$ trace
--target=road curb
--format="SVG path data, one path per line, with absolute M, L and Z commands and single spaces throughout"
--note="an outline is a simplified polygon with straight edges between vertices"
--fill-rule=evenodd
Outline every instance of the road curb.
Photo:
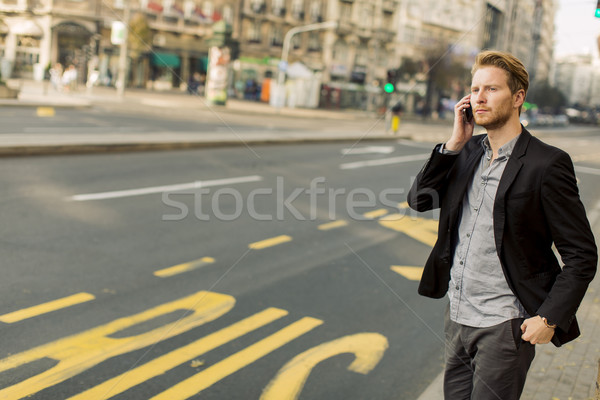
M 325 143 L 359 142 L 368 142 L 385 141 L 401 139 L 407 139 L 406 137 L 390 136 L 382 136 L 361 138 L 341 137 L 309 138 L 290 138 L 256 139 L 224 141 L 187 142 L 127 143 L 70 144 L 48 145 L 16 146 L 8 146 L 0 147 L 0 158 L 57 155 L 69 155 L 136 152 L 169 151 L 211 148 L 237 147 L 255 145 L 275 145 Z
M 20 101 L 0 100 L 0 107 L 22 107 L 27 108 L 48 107 L 64 109 L 90 108 L 93 106 L 91 102 L 71 103 L 49 103 L 45 102 L 25 101 Z

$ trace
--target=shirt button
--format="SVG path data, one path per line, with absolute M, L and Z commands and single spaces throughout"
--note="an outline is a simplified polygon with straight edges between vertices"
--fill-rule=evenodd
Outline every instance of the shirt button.
M 468 234 L 465 236 L 470 237 L 471 236 L 470 233 L 466 233 Z
M 460 261 L 460 265 L 463 265 L 465 263 L 462 261 Z
M 458 285 L 454 288 L 457 290 L 461 289 L 460 288 Z
M 474 211 L 478 211 L 478 208 L 476 207 L 475 206 Z

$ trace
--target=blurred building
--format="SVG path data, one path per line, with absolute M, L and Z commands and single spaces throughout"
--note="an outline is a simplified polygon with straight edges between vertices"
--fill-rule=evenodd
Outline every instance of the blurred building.
M 556 87 L 560 89 L 567 98 L 570 105 L 577 105 L 583 108 L 600 106 L 600 66 L 597 59 L 595 61 L 591 55 L 575 55 L 563 58 L 557 61 L 555 69 L 555 81 Z
M 337 28 L 316 30 L 293 35 L 289 55 L 289 64 L 299 61 L 315 72 L 323 84 L 325 106 L 371 108 L 379 100 L 372 94 L 378 94 L 380 85 L 385 81 L 387 71 L 393 63 L 394 40 L 398 27 L 397 13 L 399 0 L 246 0 L 243 5 L 241 18 L 242 34 L 240 38 L 240 57 L 236 79 L 240 86 L 252 80 L 260 82 L 269 77 L 276 78 L 285 35 L 291 28 L 329 21 L 337 22 Z
M 126 5 L 130 7 L 132 18 L 131 35 L 134 41 L 130 47 L 131 69 L 130 82 L 136 86 L 143 86 L 169 88 L 184 82 L 196 71 L 205 72 L 208 48 L 204 39 L 210 35 L 212 23 L 223 19 L 233 25 L 236 34 L 240 24 L 234 16 L 239 15 L 239 1 L 231 0 L 198 1 L 188 0 L 0 0 L 0 49 L 5 77 L 42 79 L 47 68 L 57 62 L 65 66 L 72 64 L 78 69 L 80 81 L 85 81 L 90 66 L 100 70 L 100 79 L 110 84 L 116 80 L 119 46 L 111 43 L 112 23 L 123 20 Z
M 322 85 L 321 106 L 372 109 L 380 107 L 385 98 L 380 88 L 393 78 L 397 90 L 391 97 L 403 98 L 408 111 L 423 100 L 437 108 L 442 101 L 450 102 L 466 90 L 470 79 L 468 72 L 477 53 L 482 49 L 508 50 L 523 60 L 535 80 L 548 80 L 552 56 L 555 5 L 556 0 L 177 0 L 0 0 L 0 51 L 3 76 L 41 79 L 50 64 L 76 65 L 80 81 L 84 82 L 90 70 L 98 70 L 102 84 L 112 84 L 117 80 L 119 47 L 111 42 L 113 22 L 124 19 L 126 5 L 131 11 L 131 28 L 129 86 L 163 89 L 182 87 L 194 76 L 206 74 L 208 53 L 207 39 L 215 22 L 223 20 L 233 27 L 232 37 L 240 43 L 239 58 L 233 65 L 231 88 L 237 96 L 268 101 L 270 83 L 277 77 L 285 34 L 292 28 L 328 21 L 337 21 L 337 28 L 310 31 L 294 35 L 289 54 L 289 65 L 298 62 Z

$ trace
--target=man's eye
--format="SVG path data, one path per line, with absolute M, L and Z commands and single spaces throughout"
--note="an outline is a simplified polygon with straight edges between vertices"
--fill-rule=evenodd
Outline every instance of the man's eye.
M 472 91 L 471 89 L 472 93 L 476 93 L 480 90 L 476 89 L 472 89 Z

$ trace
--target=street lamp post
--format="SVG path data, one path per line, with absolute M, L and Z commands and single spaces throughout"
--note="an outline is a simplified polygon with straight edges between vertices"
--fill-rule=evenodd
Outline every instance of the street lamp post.
M 292 37 L 296 34 L 309 31 L 328 29 L 335 29 L 339 24 L 335 21 L 328 21 L 326 22 L 318 23 L 301 26 L 290 29 L 286 34 L 284 38 L 282 51 L 281 62 L 278 71 L 277 90 L 278 100 L 275 105 L 279 108 L 282 107 L 285 100 L 283 87 L 285 80 L 285 68 L 287 68 L 288 56 Z
M 118 66 L 118 79 L 116 83 L 118 97 L 123 98 L 124 94 L 125 87 L 127 82 L 127 64 L 128 42 L 128 38 L 130 26 L 130 4 L 129 0 L 125 1 L 125 7 L 124 11 L 123 22 L 125 25 L 125 30 L 123 40 L 120 46 L 120 50 Z

